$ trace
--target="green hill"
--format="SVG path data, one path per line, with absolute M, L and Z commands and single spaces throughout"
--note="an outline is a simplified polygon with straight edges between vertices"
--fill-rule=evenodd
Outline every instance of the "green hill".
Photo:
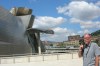
M 90 34 L 93 36 L 97 36 L 98 38 L 98 39 L 94 41 L 100 46 L 100 30 L 98 30 Z
M 90 34 L 93 36 L 100 36 L 100 30 L 98 30 L 92 33 Z

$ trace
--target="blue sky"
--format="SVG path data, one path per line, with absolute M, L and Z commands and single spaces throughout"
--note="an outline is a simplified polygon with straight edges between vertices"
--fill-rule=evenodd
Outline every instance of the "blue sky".
M 77 34 L 82 36 L 85 33 L 90 33 L 100 29 L 100 1 L 98 0 L 0 0 L 0 6 L 4 7 L 4 8 L 9 10 L 14 7 L 22 7 L 31 8 L 33 11 L 33 13 L 31 14 L 35 15 L 35 20 L 33 26 L 33 28 L 44 29 L 50 29 L 54 30 L 55 34 L 53 35 L 51 35 L 41 34 L 41 40 L 46 41 L 59 41 L 59 42 L 63 41 L 67 41 L 67 37 L 70 35 L 77 35 Z

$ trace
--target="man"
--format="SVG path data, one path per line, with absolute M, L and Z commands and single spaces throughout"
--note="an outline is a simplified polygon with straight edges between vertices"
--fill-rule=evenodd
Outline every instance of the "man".
M 80 45 L 79 52 L 78 54 L 80 58 L 81 57 L 83 56 L 83 66 L 99 66 L 99 59 L 100 51 L 99 46 L 95 43 L 91 42 L 91 35 L 89 34 L 85 34 L 84 37 L 84 41 L 85 45 L 83 46 L 84 45 Z

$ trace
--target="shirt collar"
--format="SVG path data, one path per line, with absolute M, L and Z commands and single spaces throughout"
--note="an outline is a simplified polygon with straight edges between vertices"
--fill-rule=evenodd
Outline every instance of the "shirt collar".
M 89 48 L 91 45 L 91 41 L 88 45 Z

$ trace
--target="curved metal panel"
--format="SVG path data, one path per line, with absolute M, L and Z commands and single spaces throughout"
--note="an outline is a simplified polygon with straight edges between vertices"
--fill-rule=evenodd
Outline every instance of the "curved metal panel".
M 25 34 L 26 30 L 25 25 L 24 24 L 20 18 L 11 14 L 10 12 L 6 10 L 1 7 L 0 8 L 0 43 L 1 41 L 0 45 L 0 49 L 3 49 L 1 50 L 0 51 L 0 55 L 1 55 L 5 54 L 3 55 L 8 54 L 21 54 L 28 53 L 32 53 L 32 51 L 31 47 L 28 43 L 28 39 L 26 33 Z

